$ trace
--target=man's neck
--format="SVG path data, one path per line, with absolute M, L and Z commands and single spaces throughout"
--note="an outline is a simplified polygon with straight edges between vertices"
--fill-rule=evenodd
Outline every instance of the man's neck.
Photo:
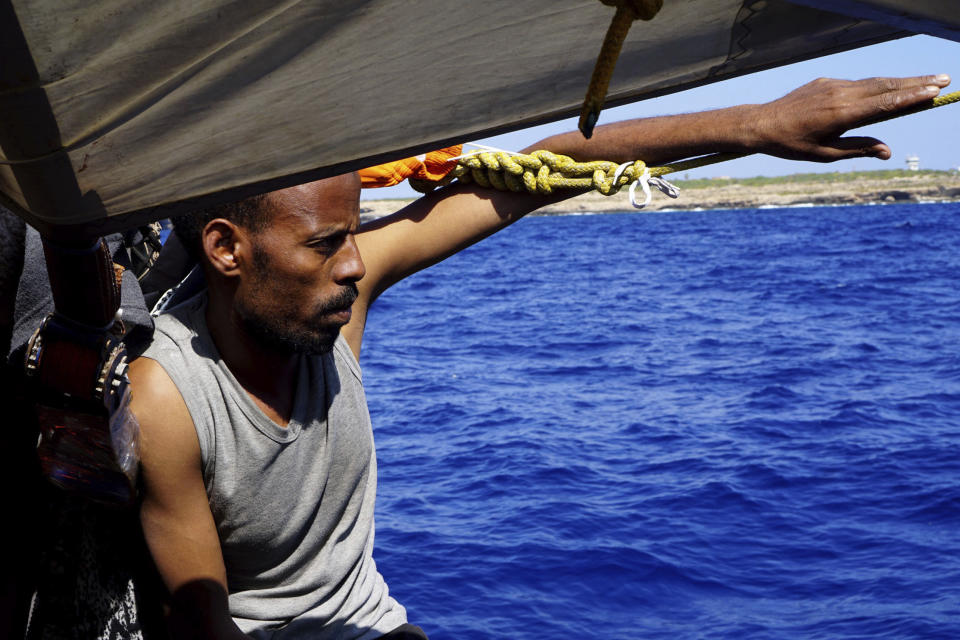
M 206 320 L 209 332 L 224 362 L 248 395 L 269 418 L 284 428 L 291 418 L 296 390 L 299 358 L 296 354 L 281 353 L 264 345 L 248 334 L 231 308 L 210 296 L 206 313 Z

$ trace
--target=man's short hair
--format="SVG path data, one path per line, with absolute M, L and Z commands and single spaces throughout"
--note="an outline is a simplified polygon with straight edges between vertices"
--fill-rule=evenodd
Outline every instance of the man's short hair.
M 202 230 L 212 219 L 223 218 L 256 233 L 264 229 L 269 221 L 269 210 L 267 194 L 258 194 L 238 201 L 217 205 L 178 216 L 172 221 L 174 230 L 193 260 L 201 261 L 203 255 Z

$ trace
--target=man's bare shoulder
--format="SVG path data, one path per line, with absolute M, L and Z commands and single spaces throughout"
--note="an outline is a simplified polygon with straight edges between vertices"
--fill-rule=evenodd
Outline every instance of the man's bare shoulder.
M 174 393 L 179 397 L 179 392 L 164 368 L 155 360 L 149 357 L 142 356 L 135 359 L 129 365 L 129 377 L 134 388 L 139 390 L 140 394 L 153 397 L 157 395 Z
M 178 388 L 162 366 L 151 358 L 139 357 L 130 364 L 129 373 L 132 394 L 131 408 L 141 427 L 143 464 L 147 467 L 156 462 L 169 462 L 169 457 L 182 457 L 195 462 L 199 462 L 199 445 L 191 416 Z
M 166 371 L 156 360 L 146 357 L 139 357 L 132 361 L 129 367 L 129 375 L 132 392 L 132 405 L 135 413 L 145 413 L 144 417 L 149 418 L 153 417 L 152 409 L 160 409 L 163 416 L 169 417 L 169 410 L 180 404 L 186 412 L 186 407 L 178 389 Z M 185 414 L 189 419 L 189 412 Z

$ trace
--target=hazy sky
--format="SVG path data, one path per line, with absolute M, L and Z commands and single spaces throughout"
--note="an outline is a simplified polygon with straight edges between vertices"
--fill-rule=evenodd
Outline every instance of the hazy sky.
M 733 105 L 745 102 L 761 102 L 777 98 L 806 82 L 821 76 L 854 79 L 873 76 L 905 76 L 942 73 L 951 74 L 954 83 L 942 93 L 960 89 L 960 43 L 926 36 L 915 36 L 753 74 L 634 104 L 603 110 L 599 124 L 631 118 L 702 110 Z M 904 167 L 906 155 L 919 155 L 922 168 L 947 169 L 960 167 L 960 103 L 860 129 L 863 134 L 877 137 L 890 145 L 894 156 L 886 162 L 875 159 L 856 159 L 828 165 L 782 160 L 765 156 L 756 156 L 690 171 L 689 177 L 778 175 L 798 172 L 867 170 Z M 476 141 L 507 150 L 521 149 L 551 134 L 576 128 L 576 117 L 553 123 Z M 364 190 L 363 198 L 411 197 L 418 194 L 404 184 L 393 188 Z

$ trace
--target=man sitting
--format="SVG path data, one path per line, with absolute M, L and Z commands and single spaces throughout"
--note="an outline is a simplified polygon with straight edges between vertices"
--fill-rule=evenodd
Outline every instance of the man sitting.
M 142 428 L 144 497 L 140 519 L 156 565 L 173 599 L 169 623 L 178 638 L 189 633 L 214 638 L 254 637 L 331 639 L 426 638 L 407 622 L 405 610 L 391 596 L 372 559 L 377 463 L 358 361 L 368 308 L 389 286 L 497 231 L 536 208 L 564 197 L 492 192 L 473 186 L 452 186 L 423 197 L 392 216 L 359 226 L 359 177 L 348 174 L 262 195 L 199 213 L 178 225 L 185 242 L 197 253 L 208 289 L 159 318 L 153 344 L 131 367 L 135 411 Z M 576 133 L 557 135 L 533 145 L 582 160 L 644 161 L 652 165 L 717 151 L 762 152 L 789 158 L 825 161 L 857 157 L 890 158 L 890 148 L 874 138 L 840 136 L 879 115 L 930 101 L 950 80 L 942 75 L 903 79 L 817 80 L 771 103 L 676 116 L 636 120 L 599 127 L 589 142 Z

